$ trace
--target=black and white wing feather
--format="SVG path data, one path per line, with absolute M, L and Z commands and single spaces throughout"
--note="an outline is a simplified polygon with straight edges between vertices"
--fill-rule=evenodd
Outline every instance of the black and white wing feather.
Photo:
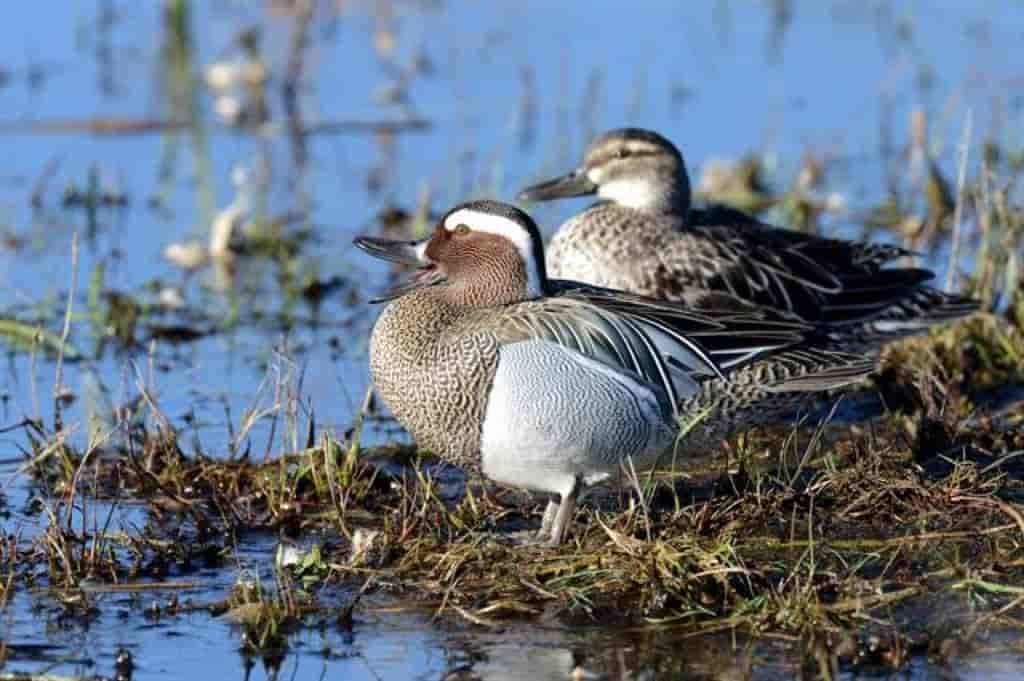
M 540 299 L 510 306 L 502 313 L 498 334 L 501 342 L 506 343 L 532 338 L 555 342 L 620 371 L 627 372 L 664 391 L 675 412 L 680 400 L 692 394 L 702 382 L 711 378 L 724 378 L 727 373 L 764 355 L 801 343 L 812 330 L 810 326 L 732 302 L 727 296 L 722 296 L 718 307 L 694 311 L 680 304 L 564 281 L 550 280 L 548 295 Z

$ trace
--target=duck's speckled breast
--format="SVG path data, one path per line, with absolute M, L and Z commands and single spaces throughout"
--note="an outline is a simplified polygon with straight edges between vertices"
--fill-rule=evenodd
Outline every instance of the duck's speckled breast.
M 663 261 L 666 252 L 678 248 L 677 242 L 683 237 L 683 221 L 670 215 L 654 215 L 605 201 L 567 220 L 553 237 L 547 251 L 547 265 L 550 276 L 657 297 L 673 299 L 671 292 L 687 283 L 687 272 L 668 271 Z M 677 262 L 675 269 L 681 269 Z
M 485 329 L 458 323 L 465 313 L 444 303 L 428 289 L 407 295 L 390 303 L 376 322 L 370 342 L 370 370 L 376 390 L 400 424 L 411 434 L 419 446 L 439 456 L 451 464 L 473 471 L 479 471 L 482 423 L 498 360 L 498 343 L 494 335 Z

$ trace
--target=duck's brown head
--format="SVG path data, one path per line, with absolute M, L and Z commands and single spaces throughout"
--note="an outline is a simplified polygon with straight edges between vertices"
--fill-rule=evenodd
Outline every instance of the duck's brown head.
M 354 244 L 375 257 L 417 267 L 412 276 L 389 291 L 381 300 L 389 300 L 423 288 L 436 287 L 437 293 L 455 304 L 477 307 L 498 306 L 542 296 L 546 278 L 542 240 L 535 223 L 526 213 L 510 205 L 494 201 L 474 201 L 456 206 L 441 218 L 429 238 L 421 241 L 399 241 L 363 236 L 356 239 Z

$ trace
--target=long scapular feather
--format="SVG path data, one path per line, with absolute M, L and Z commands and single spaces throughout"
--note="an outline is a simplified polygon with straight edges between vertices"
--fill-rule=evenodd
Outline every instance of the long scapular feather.
M 513 342 L 527 338 L 542 339 L 562 345 L 618 370 L 632 374 L 662 390 L 674 412 L 678 409 L 682 396 L 692 393 L 698 383 L 711 378 L 725 378 L 726 373 L 767 353 L 779 351 L 804 341 L 812 327 L 768 312 L 741 305 L 726 305 L 719 309 L 692 310 L 680 304 L 570 282 L 548 281 L 548 296 L 509 307 L 503 316 L 499 332 L 502 342 Z

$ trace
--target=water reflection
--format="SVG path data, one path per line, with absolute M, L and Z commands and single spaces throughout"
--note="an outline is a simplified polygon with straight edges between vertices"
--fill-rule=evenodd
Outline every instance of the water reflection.
M 785 679 L 879 679 L 896 677 L 916 681 L 960 679 L 1009 681 L 1018 678 L 1024 655 L 1012 650 L 1012 644 L 998 652 L 961 650 L 954 658 L 920 656 L 898 667 L 874 660 L 851 659 L 842 646 L 817 650 L 787 639 L 754 639 L 739 633 L 709 634 L 679 638 L 670 631 L 637 632 L 611 635 L 597 630 L 566 635 L 564 630 L 538 628 L 524 635 L 521 628 L 496 634 L 474 631 L 459 639 L 447 638 L 442 644 L 447 657 L 446 681 L 544 681 L 692 679 L 706 681 L 773 681 Z
M 453 680 L 501 681 L 610 679 L 713 679 L 717 681 L 737 681 L 755 678 L 785 678 L 796 670 L 787 658 L 792 654 L 783 647 L 772 650 L 772 646 L 763 644 L 756 646 L 741 636 L 707 635 L 681 639 L 642 631 L 612 634 L 595 627 L 568 635 L 564 629 L 538 627 L 527 633 L 517 630 L 498 634 L 473 631 L 462 639 L 447 639 L 443 645 L 448 656 L 448 670 L 443 678 Z

